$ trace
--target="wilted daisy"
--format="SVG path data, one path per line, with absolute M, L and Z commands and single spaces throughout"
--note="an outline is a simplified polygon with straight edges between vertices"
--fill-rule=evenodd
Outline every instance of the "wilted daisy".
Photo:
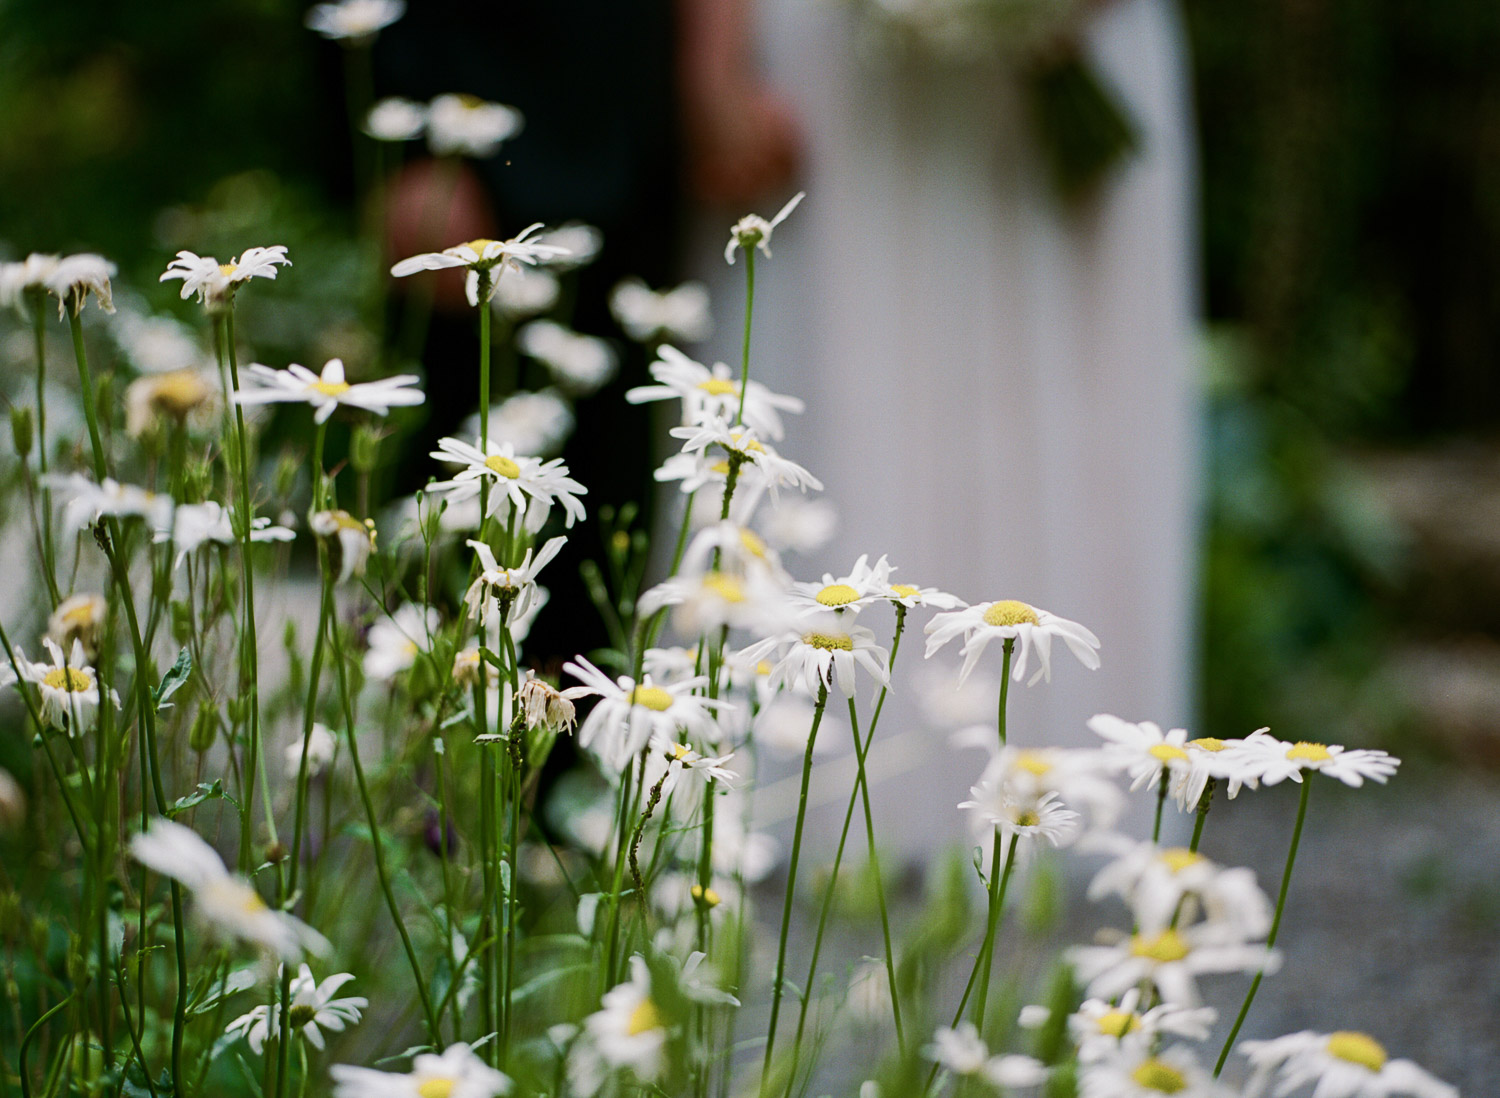
M 878 645 L 872 630 L 842 621 L 830 611 L 823 616 L 806 618 L 798 628 L 782 632 L 745 648 L 744 657 L 751 660 L 768 659 L 775 650 L 782 650 L 769 675 L 771 687 L 789 686 L 806 694 L 817 695 L 822 687 L 835 688 L 848 698 L 855 693 L 856 665 L 863 667 L 879 686 L 888 684 L 888 652 Z
M 1052 639 L 1059 636 L 1085 668 L 1099 668 L 1098 638 L 1084 626 L 1014 599 L 979 604 L 960 610 L 935 615 L 925 628 L 928 638 L 925 656 L 930 657 L 955 637 L 964 636 L 961 652 L 965 658 L 960 674 L 960 683 L 970 672 L 991 640 L 1017 640 L 1019 649 L 1011 675 L 1016 682 L 1023 679 L 1031 650 L 1035 649 L 1039 667 L 1027 685 L 1044 678 L 1050 680 Z
M 82 593 L 72 595 L 60 602 L 48 619 L 47 638 L 64 650 L 71 649 L 75 643 L 80 644 L 86 658 L 92 660 L 97 653 L 98 645 L 108 609 L 106 600 L 100 594 Z
M 1204 922 L 1193 926 L 1122 936 L 1116 944 L 1072 947 L 1065 954 L 1090 997 L 1112 999 L 1146 979 L 1154 985 L 1163 1001 L 1195 1008 L 1201 1001 L 1196 982 L 1198 976 L 1231 972 L 1272 973 L 1280 966 L 1280 954 L 1259 944 L 1225 943 L 1222 930 Z
M 647 675 L 638 684 L 627 675 L 612 679 L 583 656 L 563 665 L 563 670 L 578 679 L 589 692 L 599 697 L 578 731 L 579 746 L 594 750 L 609 767 L 619 772 L 650 742 L 672 742 L 683 732 L 702 740 L 714 738 L 714 711 L 728 707 L 726 702 L 696 695 L 692 692 L 707 683 L 703 675 L 668 685 L 658 685 Z
M 240 540 L 234 529 L 231 511 L 215 501 L 210 500 L 197 504 L 185 504 L 178 506 L 172 515 L 169 527 L 156 529 L 153 540 L 159 543 L 170 541 L 178 551 L 173 568 L 179 567 L 186 556 L 208 542 L 220 545 L 234 545 Z M 295 539 L 295 532 L 285 527 L 273 524 L 269 516 L 259 516 L 252 520 L 250 538 L 252 542 L 289 542 Z
M 632 405 L 676 398 L 681 400 L 683 426 L 698 426 L 717 419 L 730 423 L 741 413 L 740 383 L 725 363 L 717 363 L 710 369 L 669 345 L 658 348 L 658 360 L 651 365 L 650 372 L 658 384 L 633 388 L 626 393 L 626 399 Z M 799 413 L 804 410 L 803 402 L 795 397 L 775 393 L 753 379 L 745 389 L 743 404 L 743 423 L 763 439 L 779 440 L 785 434 L 780 412 Z
M 718 445 L 729 456 L 734 456 L 744 465 L 752 466 L 763 475 L 765 484 L 775 500 L 778 487 L 793 487 L 801 491 L 823 489 L 822 483 L 805 468 L 781 456 L 772 448 L 758 439 L 754 430 L 748 427 L 731 427 L 726 420 L 711 417 L 700 425 L 672 428 L 669 434 L 685 440 L 682 448 L 685 453 L 704 451 L 710 446 Z
M 1382 750 L 1348 749 L 1342 746 L 1303 741 L 1291 743 L 1277 739 L 1263 729 L 1250 735 L 1233 750 L 1235 757 L 1253 768 L 1260 781 L 1273 786 L 1286 779 L 1301 782 L 1304 769 L 1321 772 L 1352 787 L 1360 787 L 1366 779 L 1384 784 L 1396 771 L 1401 761 Z
M 471 617 L 487 616 L 491 599 L 509 599 L 509 615 L 520 617 L 527 613 L 536 597 L 538 575 L 542 568 L 554 558 L 566 542 L 566 538 L 558 536 L 551 539 L 534 553 L 531 547 L 527 548 L 520 563 L 514 567 L 501 567 L 488 544 L 471 540 L 467 544 L 477 552 L 481 571 L 464 596 Z
M 45 278 L 44 287 L 59 298 L 59 317 L 69 308 L 76 315 L 81 312 L 87 296 L 92 292 L 98 306 L 107 313 L 115 312 L 112 300 L 111 280 L 117 272 L 115 265 L 101 256 L 89 252 L 63 257 Z
M 187 250 L 179 251 L 159 280 L 183 279 L 180 297 L 184 300 L 196 293 L 200 302 L 212 308 L 228 304 L 240 285 L 252 278 L 259 277 L 276 279 L 278 265 L 290 265 L 284 244 L 268 247 L 255 247 L 248 249 L 239 257 L 223 264 L 213 257 L 200 255 Z
M 593 394 L 613 377 L 618 367 L 618 360 L 612 348 L 604 340 L 574 332 L 550 320 L 536 320 L 525 325 L 516 334 L 517 347 L 525 354 L 543 363 L 560 387 L 576 395 Z
M 534 670 L 528 669 L 519 691 L 520 708 L 528 728 L 556 733 L 571 731 L 577 721 L 573 699 L 587 695 L 590 691 L 585 687 L 572 687 L 560 690 L 536 676 Z
M 557 302 L 561 287 L 556 276 L 543 268 L 522 266 L 506 272 L 503 278 L 496 280 L 492 306 L 497 313 L 514 320 L 538 315 L 547 311 Z
M 342 0 L 336 3 L 319 3 L 307 12 L 305 26 L 328 39 L 350 41 L 354 44 L 365 44 L 375 36 L 378 31 L 400 19 L 406 9 L 405 0 Z
M 217 929 L 261 945 L 289 961 L 298 959 L 305 950 L 326 954 L 332 948 L 320 934 L 288 913 L 271 910 L 248 882 L 228 871 L 218 853 L 191 829 L 160 817 L 145 831 L 134 836 L 130 843 L 132 857 L 155 871 L 175 879 L 194 893 L 198 914 Z
M 586 513 L 577 496 L 588 493 L 586 487 L 569 477 L 567 468 L 559 459 L 543 460 L 520 453 L 512 443 L 491 439 L 484 450 L 455 438 L 442 438 L 430 456 L 441 461 L 465 466 L 452 480 L 431 483 L 427 491 L 446 493 L 450 499 L 461 500 L 481 495 L 481 485 L 487 481 L 491 484 L 489 515 L 501 515 L 506 502 L 524 514 L 533 503 L 540 503 L 542 518 L 554 502 L 561 505 L 565 514 L 565 526 L 570 527 Z
M 64 476 L 49 476 L 45 482 L 66 501 L 62 518 L 64 527 L 81 530 L 93 526 L 106 516 L 124 518 L 141 517 L 156 530 L 170 525 L 173 506 L 171 497 L 151 492 L 134 485 L 122 484 L 110 478 L 98 483 L 81 474 L 75 473 Z
M 730 239 L 725 249 L 725 260 L 731 265 L 735 263 L 737 249 L 742 248 L 746 250 L 757 247 L 764 253 L 767 258 L 771 258 L 769 243 L 773 231 L 797 206 L 805 196 L 805 192 L 797 192 L 770 221 L 756 214 L 745 215 L 731 229 Z
M 15 657 L 20 678 L 36 686 L 40 701 L 40 718 L 46 725 L 78 736 L 95 728 L 101 700 L 101 691 L 97 673 L 88 663 L 80 640 L 75 640 L 68 654 L 48 637 L 43 642 L 51 658 L 51 663 L 27 661 L 18 648 Z M 119 707 L 118 695 L 111 689 L 108 696 L 114 706 Z
M 309 776 L 317 776 L 333 762 L 337 749 L 337 740 L 327 727 L 315 721 L 306 742 L 307 771 Z M 287 745 L 284 751 L 287 778 L 294 781 L 299 777 L 303 758 L 303 742 L 297 741 Z
M 445 94 L 432 99 L 427 110 L 427 130 L 429 147 L 435 156 L 460 155 L 483 159 L 494 154 L 502 143 L 520 131 L 523 120 L 520 112 L 509 106 L 483 100 L 468 94 Z
M 125 393 L 126 432 L 137 439 L 163 418 L 173 420 L 180 428 L 191 413 L 210 406 L 217 392 L 217 387 L 204 372 L 195 369 L 184 369 L 144 375 L 131 382 Z
M 432 636 L 440 627 L 441 619 L 437 609 L 415 603 L 405 603 L 388 617 L 382 617 L 372 624 L 368 633 L 368 648 L 363 663 L 365 675 L 373 681 L 388 682 L 412 666 L 418 653 L 428 648 Z
M 368 1006 L 368 999 L 362 996 L 333 998 L 337 991 L 355 977 L 348 973 L 336 974 L 319 983 L 314 978 L 308 965 L 304 963 L 290 983 L 289 1028 L 293 1037 L 301 1037 L 319 1051 L 326 1047 L 322 1030 L 342 1032 L 348 1024 L 357 1024 L 361 1018 L 361 1010 Z M 228 1024 L 225 1029 L 226 1035 L 244 1036 L 251 1050 L 258 1055 L 263 1054 L 267 1039 L 279 1035 L 279 1003 L 259 1006 Z
M 354 577 L 363 576 L 370 556 L 375 547 L 375 527 L 372 519 L 359 520 L 343 509 L 319 511 L 309 516 L 308 527 L 314 535 L 324 540 L 339 570 L 337 581 L 343 583 Z
M 426 124 L 426 109 L 424 105 L 399 97 L 387 97 L 375 103 L 367 113 L 363 127 L 365 133 L 376 140 L 388 142 L 399 142 L 413 139 L 421 134 Z
M 347 383 L 342 359 L 329 359 L 319 375 L 298 364 L 291 364 L 284 370 L 276 370 L 258 363 L 248 366 L 249 380 L 256 383 L 254 387 L 237 390 L 233 395 L 234 403 L 253 404 L 280 402 L 303 402 L 315 407 L 314 422 L 320 425 L 328 420 L 339 405 L 351 406 L 386 416 L 394 406 L 413 406 L 423 403 L 425 395 L 414 387 L 420 380 L 416 375 L 399 375 L 371 382 Z
M 610 1068 L 628 1070 L 639 1080 L 648 1082 L 656 1079 L 662 1072 L 667 1034 L 665 1019 L 651 996 L 651 977 L 644 959 L 637 955 L 631 957 L 631 979 L 604 993 L 601 1010 L 585 1018 L 585 1030 L 599 1054 Z
M 1437 1079 L 1412 1061 L 1404 1059 L 1390 1059 L 1385 1048 L 1371 1036 L 1357 1031 L 1342 1031 L 1326 1034 L 1303 1031 L 1271 1040 L 1242 1042 L 1237 1049 L 1249 1059 L 1253 1073 L 1243 1092 L 1247 1098 L 1259 1098 L 1269 1092 L 1274 1081 L 1276 1096 L 1288 1095 L 1313 1083 L 1316 1098 L 1458 1098 L 1459 1090 Z
M 1124 1043 L 1099 1058 L 1081 1064 L 1078 1081 L 1080 1098 L 1160 1098 L 1163 1094 L 1178 1098 L 1231 1098 L 1231 1092 L 1215 1080 L 1206 1068 L 1199 1064 L 1190 1048 L 1178 1045 L 1156 1054 L 1136 1043 Z
M 609 303 L 612 315 L 631 339 L 644 343 L 662 340 L 679 340 L 691 343 L 706 339 L 713 332 L 708 289 L 698 281 L 686 282 L 672 289 L 653 291 L 639 278 L 629 278 L 616 285 L 610 294 Z
M 1196 852 L 1181 847 L 1161 847 L 1151 842 L 1137 842 L 1123 835 L 1100 835 L 1089 841 L 1089 850 L 1110 852 L 1114 859 L 1098 872 L 1087 889 L 1090 900 L 1113 894 L 1128 902 L 1139 930 L 1148 934 L 1163 931 L 1175 922 L 1187 924 L 1195 920 L 1201 910 L 1211 927 L 1222 930 L 1226 941 L 1244 941 L 1264 938 L 1272 924 L 1272 908 L 1268 897 L 1258 886 L 1253 870 L 1243 867 L 1225 868 Z
M 334 1081 L 333 1098 L 490 1098 L 508 1093 L 512 1084 L 506 1075 L 490 1067 L 466 1044 L 460 1042 L 449 1046 L 442 1054 L 420 1053 L 413 1058 L 411 1072 L 393 1073 L 349 1065 L 332 1065 L 329 1070 Z

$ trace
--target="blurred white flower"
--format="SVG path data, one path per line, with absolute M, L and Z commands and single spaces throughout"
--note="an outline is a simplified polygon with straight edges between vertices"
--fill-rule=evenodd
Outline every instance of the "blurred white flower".
M 190 370 L 197 371 L 209 361 L 209 357 L 188 329 L 172 317 L 147 315 L 122 306 L 115 320 L 109 327 L 110 334 L 135 367 L 146 374 L 168 374 Z
M 334 357 L 326 363 L 319 375 L 300 365 L 291 363 L 286 370 L 276 370 L 258 363 L 249 366 L 249 379 L 256 385 L 235 391 L 231 397 L 236 404 L 252 404 L 283 402 L 300 402 L 309 404 L 315 409 L 314 422 L 320 425 L 328 420 L 340 404 L 386 415 L 394 406 L 413 406 L 424 402 L 425 395 L 414 387 L 421 380 L 414 375 L 399 375 L 370 382 L 350 383 L 345 380 L 344 363 Z
M 368 647 L 363 663 L 365 675 L 373 681 L 388 682 L 412 666 L 418 653 L 426 649 L 442 621 L 437 609 L 415 603 L 405 603 L 389 616 L 383 616 L 373 623 L 368 632 Z
M 511 443 L 517 453 L 538 456 L 556 452 L 574 429 L 575 421 L 570 405 L 556 390 L 550 388 L 534 392 L 517 392 L 490 410 L 489 436 L 492 441 Z M 479 437 L 479 417 L 476 413 L 465 421 L 461 433 L 471 437 Z
M 745 215 L 731 229 L 731 235 L 724 254 L 727 263 L 735 264 L 737 248 L 748 250 L 758 246 L 768 259 L 771 255 L 769 244 L 773 230 L 793 211 L 805 196 L 805 192 L 797 192 L 770 221 L 756 214 Z
M 413 139 L 421 134 L 426 124 L 426 109 L 424 105 L 399 97 L 387 97 L 374 104 L 366 115 L 363 128 L 365 133 L 376 140 L 390 142 L 400 142 Z
M 768 543 L 778 549 L 806 554 L 819 550 L 830 542 L 838 527 L 837 508 L 828 500 L 791 496 L 779 500 L 767 511 L 760 523 L 761 530 Z
M 554 379 L 564 390 L 576 395 L 588 395 L 597 391 L 615 375 L 619 362 L 611 346 L 604 340 L 574 332 L 550 320 L 535 320 L 523 326 L 517 333 L 516 342 L 522 352 L 547 366 Z
M 109 478 L 98 484 L 81 474 L 76 473 L 63 476 L 51 475 L 44 481 L 66 501 L 62 518 L 64 527 L 80 530 L 93 526 L 106 516 L 143 518 L 154 530 L 170 525 L 173 506 L 170 496 L 156 494 L 134 485 L 122 484 Z
M 127 434 L 138 439 L 164 417 L 173 419 L 180 429 L 192 413 L 212 407 L 219 388 L 210 375 L 195 368 L 147 374 L 131 382 L 126 389 L 124 399 Z
M 1260 1098 L 1269 1090 L 1274 1077 L 1277 1084 L 1275 1095 L 1287 1095 L 1309 1084 L 1315 1084 L 1314 1093 L 1321 1098 L 1458 1098 L 1459 1090 L 1437 1079 L 1412 1061 L 1404 1059 L 1390 1059 L 1385 1048 L 1371 1036 L 1358 1031 L 1340 1031 L 1327 1034 L 1303 1031 L 1270 1040 L 1242 1042 L 1237 1049 L 1249 1059 L 1253 1073 L 1244 1090 L 1245 1098 Z
M 713 326 L 708 289 L 701 282 L 691 281 L 667 290 L 653 291 L 639 278 L 630 278 L 616 285 L 611 292 L 609 302 L 612 315 L 631 339 L 644 343 L 657 341 L 678 340 L 691 343 L 703 340 L 712 334 Z
M 314 722 L 306 742 L 307 768 L 310 777 L 319 775 L 333 762 L 337 749 L 337 740 L 328 728 L 320 723 Z M 287 745 L 284 750 L 287 778 L 294 781 L 298 778 L 302 764 L 303 744 L 300 740 Z
M 106 620 L 108 604 L 100 594 L 80 593 L 64 598 L 49 617 L 46 636 L 66 651 L 76 643 L 81 644 L 85 656 L 91 661 L 97 653 L 98 642 Z
M 47 292 L 47 282 L 61 261 L 61 256 L 36 253 L 32 253 L 23 261 L 0 263 L 0 306 L 9 306 L 24 310 L 26 291 Z
M 610 1068 L 630 1070 L 642 1082 L 654 1081 L 663 1069 L 667 1032 L 661 1012 L 652 999 L 650 974 L 643 958 L 635 954 L 631 959 L 631 977 L 629 981 L 616 986 L 603 995 L 601 1010 L 585 1018 L 584 1027 L 596 1050 Z
M 544 261 L 548 267 L 563 271 L 579 268 L 592 262 L 602 249 L 604 241 L 603 234 L 598 228 L 580 221 L 571 221 L 542 232 L 540 240 L 558 250 Z
M 461 155 L 477 158 L 483 158 L 495 154 L 501 143 L 519 133 L 523 122 L 521 113 L 510 106 L 485 101 L 471 95 L 445 94 L 432 99 L 427 110 L 427 131 L 429 148 L 435 156 Z
M 134 836 L 130 844 L 132 857 L 157 872 L 173 878 L 193 892 L 198 914 L 219 930 L 259 944 L 288 961 L 298 959 L 306 949 L 324 955 L 332 949 L 325 938 L 290 914 L 270 909 L 250 884 L 227 870 L 217 852 L 191 829 L 160 817 L 151 823 L 149 829 Z
M 400 19 L 406 10 L 405 0 L 341 0 L 335 3 L 319 3 L 309 10 L 305 19 L 305 26 L 328 39 L 350 41 L 354 44 L 366 44 L 382 29 Z
M 1204 922 L 1195 926 L 1168 929 L 1155 934 L 1135 934 L 1108 945 L 1072 947 L 1065 953 L 1090 998 L 1113 999 L 1143 981 L 1150 981 L 1163 1001 L 1194 1008 L 1202 1002 L 1195 981 L 1201 975 L 1234 972 L 1271 974 L 1280 966 L 1281 954 L 1260 944 L 1225 943 L 1222 931 Z
M 239 539 L 234 530 L 231 511 L 215 501 L 210 500 L 199 504 L 184 504 L 177 507 L 167 528 L 157 528 L 152 541 L 159 543 L 170 541 L 178 551 L 173 567 L 179 567 L 187 555 L 209 542 L 219 545 L 231 545 L 237 543 Z M 260 516 L 253 519 L 250 537 L 251 542 L 293 541 L 296 535 L 291 529 L 273 525 L 269 516 Z
M 513 320 L 534 316 L 546 312 L 557 302 L 560 291 L 560 284 L 556 276 L 543 268 L 522 266 L 506 272 L 504 277 L 496 280 L 491 304 L 495 311 Z
M 1235 1093 L 1217 1082 L 1197 1060 L 1189 1048 L 1179 1045 L 1154 1054 L 1147 1048 L 1133 1042 L 1121 1043 L 1104 1055 L 1081 1065 L 1079 1077 L 1079 1098 L 1156 1098 L 1165 1094 L 1178 1098 L 1231 1098 Z
M 345 582 L 352 578 L 364 575 L 368 560 L 375 547 L 375 527 L 372 519 L 359 520 L 342 509 L 317 512 L 309 516 L 309 528 L 312 533 L 326 542 L 339 567 L 337 582 Z
M 490 1067 L 466 1044 L 460 1042 L 449 1046 L 442 1054 L 420 1053 L 414 1057 L 410 1073 L 392 1073 L 348 1065 L 335 1064 L 328 1069 L 334 1081 L 333 1098 L 490 1098 L 508 1093 L 512 1084 L 506 1075 Z
M 1140 842 L 1116 833 L 1091 837 L 1088 850 L 1113 854 L 1113 859 L 1096 874 L 1087 891 L 1091 901 L 1110 894 L 1120 896 L 1130 906 L 1139 931 L 1150 934 L 1195 921 L 1201 911 L 1213 927 L 1222 929 L 1227 941 L 1261 940 L 1269 932 L 1273 916 L 1270 900 L 1258 886 L 1253 870 L 1243 867 L 1225 868 L 1196 852 L 1174 847 L 1164 848 L 1148 841 Z

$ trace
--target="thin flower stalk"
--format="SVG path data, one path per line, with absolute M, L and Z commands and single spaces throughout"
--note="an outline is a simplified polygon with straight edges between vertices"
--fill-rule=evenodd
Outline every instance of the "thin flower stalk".
M 1309 776 L 1302 781 L 1296 818 L 1283 873 L 1272 923 L 1266 939 L 1267 954 L 1274 947 L 1279 930 L 1305 819 L 1312 782 Z M 1214 1078 L 1218 1077 L 1222 1071 L 1231 1049 L 1246 1018 L 1265 973 L 1263 966 L 1257 973 L 1252 982 L 1215 1065 Z
M 44 574 L 53 608 L 61 601 L 56 578 L 55 553 L 52 528 L 52 494 L 48 482 L 48 457 L 46 423 L 45 381 L 46 375 L 45 314 L 42 308 L 43 291 L 37 290 L 32 296 L 31 307 L 33 334 L 37 366 L 36 383 L 36 418 L 35 427 L 42 505 L 39 518 Z

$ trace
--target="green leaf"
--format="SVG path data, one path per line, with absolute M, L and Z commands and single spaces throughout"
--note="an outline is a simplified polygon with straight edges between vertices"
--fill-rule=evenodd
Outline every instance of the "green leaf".
M 158 711 L 171 707 L 167 699 L 187 682 L 191 672 L 193 664 L 189 651 L 185 646 L 180 651 L 173 665 L 164 676 L 160 684 L 153 692 L 153 704 Z
M 229 799 L 223 788 L 222 779 L 216 779 L 211 783 L 199 783 L 195 791 L 176 800 L 166 811 L 167 818 L 172 818 L 210 799 Z

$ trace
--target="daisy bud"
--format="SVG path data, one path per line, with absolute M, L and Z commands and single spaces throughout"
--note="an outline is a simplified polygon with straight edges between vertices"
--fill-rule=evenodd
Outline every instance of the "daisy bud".
M 350 465 L 356 473 L 368 474 L 376 468 L 379 454 L 380 434 L 366 425 L 360 425 L 352 432 L 350 446 Z
M 453 667 L 453 677 L 456 684 L 465 687 L 471 687 L 479 681 L 480 654 L 477 646 L 461 650 L 455 657 Z
M 690 893 L 694 901 L 706 908 L 711 909 L 719 905 L 722 897 L 713 889 L 696 884 L 690 888 Z
M 265 862 L 272 864 L 278 864 L 287 858 L 289 852 L 286 845 L 278 841 L 267 845 L 265 856 Z
M 31 407 L 24 405 L 12 405 L 10 412 L 11 429 L 16 454 L 24 460 L 29 454 L 33 440 L 33 430 Z
M 199 711 L 191 727 L 189 735 L 189 745 L 192 750 L 200 754 L 207 751 L 214 743 L 217 731 L 217 718 L 213 708 L 203 707 Z

